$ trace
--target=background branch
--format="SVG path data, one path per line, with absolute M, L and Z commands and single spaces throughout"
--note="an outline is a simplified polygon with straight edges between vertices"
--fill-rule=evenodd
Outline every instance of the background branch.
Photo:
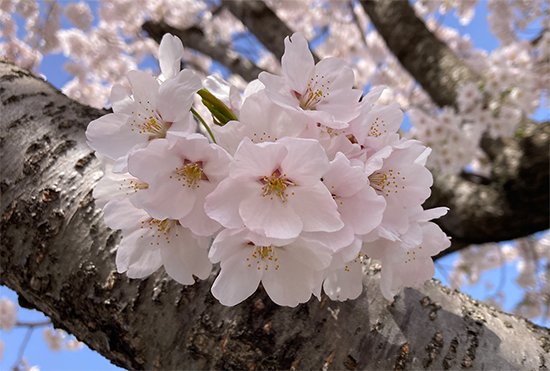
M 245 81 L 249 82 L 257 78 L 259 73 L 264 71 L 249 60 L 242 57 L 231 51 L 229 45 L 222 45 L 207 39 L 204 33 L 199 27 L 195 26 L 183 30 L 172 27 L 163 21 L 159 22 L 147 21 L 141 27 L 151 38 L 160 43 L 163 35 L 169 33 L 179 37 L 185 47 L 193 49 L 202 53 L 225 66 L 233 73 L 241 76 Z

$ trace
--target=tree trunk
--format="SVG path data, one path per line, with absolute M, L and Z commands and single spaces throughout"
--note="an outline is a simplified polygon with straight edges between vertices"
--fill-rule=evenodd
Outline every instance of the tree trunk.
M 324 297 L 321 302 L 314 299 L 295 308 L 280 307 L 272 303 L 261 287 L 250 299 L 234 307 L 224 307 L 215 300 L 209 291 L 215 275 L 192 286 L 183 286 L 170 279 L 162 269 L 146 280 L 132 280 L 116 272 L 114 261 L 120 234 L 103 225 L 101 210 L 94 205 L 91 190 L 101 176 L 100 164 L 86 144 L 84 132 L 89 121 L 107 113 L 71 101 L 46 82 L 11 64 L 1 62 L 0 67 L 0 155 L 2 159 L 1 204 L 1 281 L 51 318 L 55 326 L 68 331 L 119 366 L 130 369 L 431 369 L 546 369 L 550 363 L 550 331 L 521 318 L 497 311 L 458 292 L 449 290 L 432 280 L 419 289 L 405 289 L 390 306 L 379 291 L 379 266 L 371 264 L 365 267 L 364 292 L 356 301 L 333 302 Z

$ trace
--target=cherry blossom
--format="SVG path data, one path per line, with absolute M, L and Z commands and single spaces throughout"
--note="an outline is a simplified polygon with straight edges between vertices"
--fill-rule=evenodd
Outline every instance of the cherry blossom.
M 214 144 L 210 144 L 206 138 L 199 134 L 194 134 L 184 137 L 180 137 L 171 145 L 169 141 L 165 139 L 154 140 L 145 149 L 137 149 L 130 154 L 128 162 L 129 172 L 148 184 L 148 188 L 137 194 L 133 199 L 135 205 L 147 211 L 152 217 L 162 220 L 166 218 L 177 219 L 181 225 L 191 229 L 194 233 L 205 236 L 211 235 L 221 226 L 205 214 L 204 205 L 205 196 L 212 192 L 219 182 L 227 177 L 227 171 L 231 158 L 223 149 Z
M 285 53 L 281 61 L 283 73 L 282 77 L 263 72 L 259 76 L 260 81 L 266 86 L 266 95 L 272 100 L 283 107 L 293 109 L 306 115 L 317 122 L 332 128 L 341 128 L 346 127 L 348 122 L 359 115 L 359 99 L 361 95 L 360 91 L 353 89 L 353 72 L 343 60 L 335 58 L 325 58 L 316 65 L 304 37 L 296 32 L 293 36 L 285 38 Z
M 245 229 L 223 230 L 214 241 L 209 255 L 213 263 L 220 262 L 221 271 L 212 287 L 212 293 L 224 305 L 233 306 L 244 300 L 255 292 L 260 282 L 272 300 L 277 304 L 294 307 L 300 303 L 308 301 L 314 292 L 318 297 L 323 276 L 321 271 L 329 265 L 331 260 L 331 254 L 328 248 L 319 242 L 299 237 L 292 239 L 276 239 L 264 237 Z
M 229 176 L 220 183 L 214 192 L 207 196 L 205 207 L 207 215 L 227 228 L 241 228 L 246 227 L 255 232 L 273 238 L 296 238 L 302 231 L 311 232 L 319 231 L 332 232 L 341 229 L 344 225 L 339 216 L 336 205 L 330 193 L 320 180 L 323 175 L 330 167 L 328 160 L 321 146 L 315 140 L 286 137 L 274 142 L 268 142 L 256 144 L 246 137 L 238 148 L 229 169 Z
M 192 132 L 193 126 L 189 110 L 193 101 L 192 95 L 203 86 L 198 76 L 189 70 L 183 70 L 174 77 L 160 85 L 155 78 L 143 71 L 132 71 L 128 73 L 128 79 L 132 87 L 133 97 L 128 96 L 124 88 L 120 85 L 115 85 L 112 90 L 111 97 L 114 113 L 106 115 L 90 123 L 86 132 L 89 146 L 120 163 L 115 167 L 116 171 L 124 170 L 127 153 L 134 147 L 145 147 L 149 141 L 166 137 L 168 131 Z
M 187 228 L 181 226 L 177 220 L 171 219 L 158 220 L 151 217 L 145 211 L 135 208 L 128 199 L 116 199 L 109 202 L 104 209 L 106 225 L 114 229 L 121 229 L 124 236 L 118 248 L 116 258 L 117 271 L 121 273 L 125 271 L 129 278 L 142 278 L 151 274 L 163 265 L 169 275 L 178 282 L 187 285 L 195 283 L 193 275 L 203 279 L 207 278 L 211 271 L 211 264 L 208 258 L 207 244 Z

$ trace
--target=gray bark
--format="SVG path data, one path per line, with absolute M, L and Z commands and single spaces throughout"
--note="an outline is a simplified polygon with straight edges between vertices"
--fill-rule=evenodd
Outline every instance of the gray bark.
M 248 29 L 269 51 L 273 53 L 278 60 L 281 60 L 284 53 L 284 44 L 283 40 L 294 33 L 262 0 L 222 0 L 222 4 L 237 18 L 245 25 Z M 312 52 L 315 62 L 319 62 L 319 57 Z
M 379 266 L 367 265 L 363 294 L 355 301 L 333 302 L 324 297 L 321 302 L 314 299 L 295 308 L 282 308 L 272 303 L 261 287 L 251 298 L 232 308 L 221 306 L 208 292 L 215 276 L 191 286 L 183 286 L 168 278 L 162 269 L 146 280 L 132 280 L 116 272 L 114 261 L 120 234 L 103 225 L 101 210 L 94 205 L 90 192 L 101 175 L 99 162 L 85 143 L 85 128 L 89 121 L 105 113 L 70 100 L 46 82 L 11 64 L 1 62 L 0 67 L 0 155 L 2 159 L 0 276 L 3 284 L 18 292 L 24 301 L 47 314 L 56 327 L 65 329 L 119 366 L 130 369 L 413 369 L 546 369 L 550 363 L 550 330 L 535 325 L 524 319 L 497 311 L 458 292 L 449 290 L 432 280 L 419 289 L 405 289 L 390 306 L 379 291 Z
M 184 46 L 200 52 L 208 56 L 228 68 L 232 73 L 240 75 L 245 81 L 249 82 L 257 78 L 259 73 L 264 70 L 257 66 L 251 61 L 242 57 L 231 51 L 229 45 L 222 45 L 212 40 L 208 40 L 205 36 L 203 31 L 199 27 L 195 26 L 185 29 L 178 29 L 171 26 L 163 21 L 159 22 L 148 21 L 143 24 L 142 28 L 151 38 L 160 43 L 163 35 L 169 33 L 174 35 L 180 38 Z

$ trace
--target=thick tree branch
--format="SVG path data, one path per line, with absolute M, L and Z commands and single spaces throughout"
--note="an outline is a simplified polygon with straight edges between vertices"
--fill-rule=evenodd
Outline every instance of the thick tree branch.
M 264 71 L 252 62 L 230 51 L 227 45 L 220 45 L 214 41 L 208 40 L 201 29 L 195 26 L 183 30 L 175 28 L 162 21 L 160 22 L 147 21 L 142 25 L 142 29 L 152 38 L 160 44 L 163 34 L 170 33 L 180 38 L 185 47 L 191 48 L 204 54 L 228 68 L 231 72 L 240 75 L 245 81 L 249 82 L 257 78 L 259 73 Z
M 222 4 L 237 18 L 240 19 L 249 30 L 267 49 L 273 53 L 278 60 L 281 60 L 284 53 L 284 40 L 287 36 L 291 36 L 293 32 L 262 0 L 222 0 Z M 319 60 L 318 56 L 312 52 L 316 64 Z
M 168 278 L 162 269 L 146 280 L 131 280 L 115 271 L 114 260 L 120 234 L 109 229 L 102 223 L 102 214 L 91 199 L 91 190 L 101 175 L 99 163 L 85 143 L 84 130 L 89 121 L 105 113 L 73 102 L 47 83 L 10 64 L 0 62 L 0 155 L 2 159 L 2 180 L 0 274 L 3 283 L 16 291 L 28 302 L 49 316 L 56 327 L 63 328 L 118 365 L 130 369 L 388 369 L 452 369 L 461 367 L 511 369 L 538 369 L 550 364 L 550 331 L 518 317 L 502 313 L 431 281 L 419 289 L 406 289 L 390 307 L 379 292 L 379 267 L 367 266 L 364 294 L 353 302 L 312 301 L 294 308 L 282 308 L 273 304 L 261 289 L 245 302 L 231 308 L 221 306 L 209 292 L 214 276 L 189 287 L 180 285 Z
M 458 175 L 442 174 L 435 173 L 432 195 L 424 206 L 429 207 L 445 205 L 450 208 L 449 214 L 438 221 L 439 225 L 453 237 L 453 246 L 443 252 L 440 256 L 446 255 L 470 244 L 477 244 L 510 240 L 525 236 L 550 228 L 549 193 L 550 166 L 549 159 L 550 122 L 538 124 L 525 119 L 521 138 L 503 138 L 498 141 L 494 141 L 495 145 L 500 144 L 501 148 L 494 148 L 495 156 L 493 163 L 493 181 L 489 184 L 480 184 L 471 182 Z
M 360 0 L 362 5 L 378 32 L 384 39 L 389 49 L 398 59 L 402 65 L 418 82 L 430 96 L 434 102 L 440 106 L 452 106 L 456 107 L 457 87 L 470 81 L 479 81 L 480 77 L 475 73 L 443 42 L 427 29 L 423 21 L 417 17 L 413 9 L 407 1 L 375 0 Z

